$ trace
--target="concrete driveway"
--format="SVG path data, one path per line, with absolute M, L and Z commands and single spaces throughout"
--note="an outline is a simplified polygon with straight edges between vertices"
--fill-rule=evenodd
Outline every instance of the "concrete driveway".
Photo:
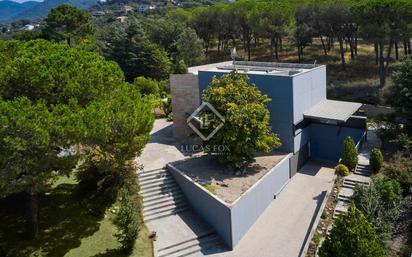
M 253 256 L 266 257 L 297 257 L 302 250 L 305 240 L 308 236 L 316 215 L 319 209 L 323 199 L 327 192 L 329 193 L 333 186 L 334 170 L 330 164 L 312 161 L 310 161 L 290 181 L 277 198 L 273 201 L 247 233 L 233 251 L 219 254 L 219 256 L 224 256 L 249 257 Z

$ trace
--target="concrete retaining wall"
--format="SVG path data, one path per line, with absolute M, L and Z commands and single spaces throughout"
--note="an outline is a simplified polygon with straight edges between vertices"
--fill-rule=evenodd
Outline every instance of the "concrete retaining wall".
M 232 204 L 229 204 L 216 197 L 171 164 L 168 164 L 167 167 L 196 212 L 213 227 L 228 247 L 233 249 L 258 218 L 289 181 L 290 167 L 289 160 L 293 154 L 289 154 L 274 167 L 254 185 L 250 188 Z
M 167 167 L 170 172 L 180 187 L 193 208 L 208 224 L 212 226 L 227 246 L 232 247 L 232 243 L 231 212 L 230 207 L 226 205 L 226 203 L 210 193 L 199 184 L 194 181 L 172 165 L 168 163 Z
M 279 194 L 280 192 L 289 181 L 289 159 L 293 154 L 289 154 L 279 163 L 273 168 L 253 186 L 249 189 L 238 199 L 232 204 L 231 209 L 232 235 L 232 243 L 234 247 L 247 232 L 273 200 L 275 196 Z

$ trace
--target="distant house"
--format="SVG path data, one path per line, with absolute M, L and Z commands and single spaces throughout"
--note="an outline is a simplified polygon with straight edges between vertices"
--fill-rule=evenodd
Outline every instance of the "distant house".
M 21 30 L 29 31 L 33 30 L 36 26 L 33 24 L 27 24 L 21 28 L 23 29 Z
M 144 4 L 143 4 L 139 6 L 139 12 L 142 13 L 146 12 L 148 10 L 154 10 L 156 7 L 152 5 Z
M 90 14 L 92 14 L 92 16 L 99 17 L 100 16 L 104 16 L 106 13 L 103 11 L 94 11 Z
M 132 7 L 128 5 L 123 5 L 122 7 L 122 11 L 127 14 L 129 12 L 133 11 L 133 7 Z
M 119 16 L 115 18 L 117 19 L 116 20 L 120 21 L 122 23 L 126 22 L 128 18 L 127 16 Z

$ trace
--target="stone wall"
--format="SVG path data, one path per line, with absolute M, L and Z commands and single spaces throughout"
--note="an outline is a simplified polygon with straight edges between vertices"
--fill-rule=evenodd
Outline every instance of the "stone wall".
M 198 76 L 193 74 L 174 74 L 170 76 L 170 86 L 172 98 L 173 124 L 173 134 L 174 138 L 179 139 L 184 139 L 193 132 L 191 128 L 187 125 L 186 120 L 196 109 L 200 104 L 200 98 L 198 80 Z

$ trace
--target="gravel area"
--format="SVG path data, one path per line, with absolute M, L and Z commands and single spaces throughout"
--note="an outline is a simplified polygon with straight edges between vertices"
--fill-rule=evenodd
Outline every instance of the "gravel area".
M 233 202 L 252 186 L 286 156 L 288 154 L 281 152 L 272 152 L 268 154 L 256 157 L 256 162 L 255 162 L 247 166 L 245 174 L 240 174 L 224 165 L 220 164 L 215 156 L 200 154 L 189 159 L 175 163 L 174 166 L 183 172 L 194 180 L 207 188 L 219 198 L 229 204 Z

